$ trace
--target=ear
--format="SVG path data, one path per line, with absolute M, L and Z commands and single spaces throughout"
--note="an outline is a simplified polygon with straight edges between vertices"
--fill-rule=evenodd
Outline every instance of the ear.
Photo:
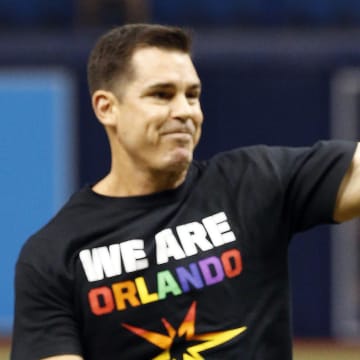
M 115 96 L 112 92 L 103 90 L 96 90 L 92 96 L 92 105 L 95 113 L 99 121 L 105 126 L 115 126 L 117 118 L 116 116 L 117 112 L 117 100 Z

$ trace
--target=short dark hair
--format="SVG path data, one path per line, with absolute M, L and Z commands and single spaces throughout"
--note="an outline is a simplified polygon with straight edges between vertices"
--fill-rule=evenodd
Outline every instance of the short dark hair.
M 158 47 L 164 49 L 180 51 L 186 53 L 190 53 L 191 49 L 191 37 L 189 31 L 177 27 L 152 24 L 129 24 L 117 27 L 109 31 L 99 38 L 90 54 L 87 68 L 88 84 L 91 95 L 98 89 L 113 90 L 114 82 L 120 80 L 125 76 L 129 78 L 132 74 L 132 70 L 130 64 L 132 55 L 137 49 L 145 47 Z

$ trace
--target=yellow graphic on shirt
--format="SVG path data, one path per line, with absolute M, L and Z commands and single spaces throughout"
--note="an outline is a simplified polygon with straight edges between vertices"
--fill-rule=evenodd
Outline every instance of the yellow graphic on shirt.
M 152 360 L 200 360 L 204 359 L 200 354 L 200 352 L 213 348 L 226 342 L 232 339 L 246 330 L 245 326 L 236 329 L 214 332 L 203 334 L 195 334 L 196 302 L 193 302 L 183 321 L 177 330 L 163 317 L 162 322 L 166 329 L 168 334 L 166 335 L 137 327 L 127 324 L 122 324 L 125 328 L 149 342 L 158 347 L 164 351 Z M 178 348 L 183 349 L 180 354 Z M 187 345 L 185 346 L 178 346 L 180 344 Z

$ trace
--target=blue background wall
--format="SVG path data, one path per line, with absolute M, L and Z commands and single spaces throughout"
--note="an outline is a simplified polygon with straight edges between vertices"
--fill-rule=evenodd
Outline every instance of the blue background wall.
M 197 158 L 206 158 L 219 151 L 239 146 L 258 143 L 289 145 L 308 145 L 319 139 L 329 138 L 330 81 L 333 75 L 343 66 L 360 65 L 360 49 L 358 45 L 359 34 L 355 31 L 341 32 L 324 31 L 320 32 L 258 31 L 203 30 L 196 33 L 194 58 L 204 85 L 203 104 L 205 119 L 203 138 L 196 152 Z M 56 34 L 19 35 L 1 33 L 0 38 L 0 68 L 15 68 L 19 66 L 54 67 L 64 68 L 71 72 L 76 85 L 76 92 L 71 96 L 77 106 L 73 110 L 77 134 L 75 144 L 78 155 L 76 166 L 77 170 L 77 187 L 100 178 L 108 171 L 110 157 L 105 134 L 93 115 L 87 90 L 85 69 L 88 53 L 101 29 L 94 31 Z M 290 259 L 293 282 L 294 314 L 294 329 L 297 336 L 330 336 L 330 258 L 329 227 L 322 227 L 296 236 L 290 249 Z M 1 239 L 10 250 L 14 246 L 11 240 Z
M 72 92 L 74 85 L 70 74 L 62 69 L 37 69 L 24 67 L 16 69 L 3 69 L 0 73 L 0 106 L 1 110 L 0 129 L 0 213 L 1 234 L 0 249 L 0 292 L 1 296 L 0 317 L 0 333 L 9 333 L 12 323 L 12 310 L 14 301 L 13 284 L 15 262 L 20 248 L 27 237 L 45 223 L 54 212 L 59 208 L 74 189 L 77 181 L 75 163 L 74 121 Z

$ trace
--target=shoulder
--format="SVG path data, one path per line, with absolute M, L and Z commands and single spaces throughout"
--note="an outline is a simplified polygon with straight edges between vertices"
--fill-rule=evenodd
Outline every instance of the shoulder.
M 342 172 L 348 165 L 351 160 L 356 146 L 356 142 L 337 140 L 327 140 L 325 141 L 319 141 L 310 146 L 294 147 L 296 146 L 280 146 L 258 145 L 237 148 L 229 151 L 223 152 L 217 154 L 207 161 L 199 162 L 195 164 L 202 173 L 211 175 L 224 176 L 229 179 L 233 179 L 237 180 L 252 177 L 255 182 L 259 182 L 271 180 L 276 182 L 285 187 L 295 177 L 301 177 L 305 174 L 315 174 L 328 168 L 333 168 Z
M 87 187 L 73 194 L 66 204 L 50 219 L 50 221 L 30 236 L 25 242 L 19 254 L 18 261 L 26 264 L 33 265 L 39 261 L 47 262 L 51 262 L 59 256 L 60 257 L 66 250 L 72 240 L 79 231 L 75 229 L 85 228 L 86 219 L 93 206 L 87 199 Z
M 234 165 L 240 165 L 245 166 L 249 164 L 253 164 L 260 163 L 267 158 L 271 157 L 272 150 L 274 149 L 270 146 L 264 145 L 254 145 L 252 146 L 235 148 L 227 151 L 219 152 L 209 159 L 201 162 L 197 162 L 198 167 L 224 167 Z
M 242 147 L 223 152 L 217 154 L 207 161 L 204 161 L 198 164 L 198 167 L 210 170 L 216 170 L 222 172 L 241 173 L 243 176 L 246 171 L 258 171 L 262 172 L 275 171 L 278 166 L 282 163 L 286 162 L 286 158 L 292 158 L 292 148 L 271 146 L 260 144 L 262 145 L 255 145 L 246 147 Z
M 274 147 L 264 145 L 256 145 L 252 146 L 238 148 L 223 152 L 217 154 L 208 160 L 195 163 L 202 178 L 211 181 L 212 187 L 217 186 L 218 188 L 229 187 L 233 192 L 240 186 L 249 186 L 260 189 L 271 186 L 275 188 L 280 189 L 282 185 L 281 176 L 280 172 L 287 166 L 281 166 L 282 160 L 280 159 L 286 157 L 286 148 Z

